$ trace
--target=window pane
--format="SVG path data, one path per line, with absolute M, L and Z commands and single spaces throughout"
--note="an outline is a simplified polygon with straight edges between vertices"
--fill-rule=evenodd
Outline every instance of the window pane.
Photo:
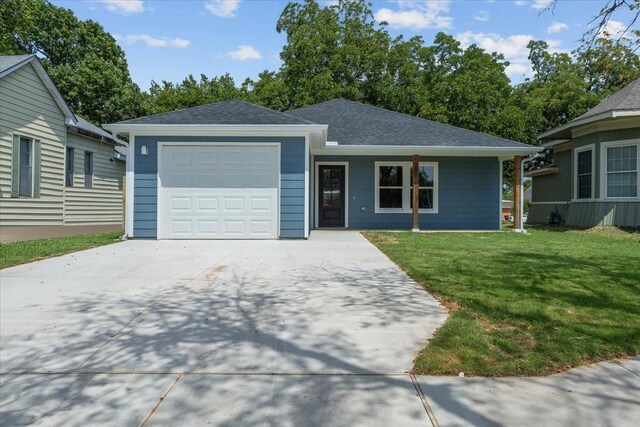
M 20 140 L 20 149 L 19 190 L 19 196 L 24 197 L 32 197 L 32 179 L 33 175 L 32 170 L 32 153 L 31 151 L 32 147 L 31 140 L 27 138 L 21 137 Z
M 434 166 L 419 166 L 419 187 L 434 187 Z M 410 185 L 413 185 L 413 168 L 411 168 L 411 172 L 410 174 L 411 178 Z
M 433 189 L 419 189 L 419 209 L 433 209 Z M 413 209 L 413 200 L 411 197 L 410 204 L 410 208 Z
M 379 189 L 379 200 L 380 208 L 402 208 L 402 189 Z
M 577 195 L 579 199 L 586 198 L 591 198 L 591 188 L 592 178 L 591 174 L 584 175 L 578 176 L 578 195 Z
M 634 146 L 612 147 L 607 149 L 607 172 L 622 172 L 637 171 L 637 145 L 632 145 Z
M 67 148 L 66 155 L 66 160 L 65 181 L 65 185 L 69 187 L 73 187 L 74 165 L 74 148 Z
M 607 175 L 607 197 L 637 197 L 637 172 L 625 172 L 623 173 L 611 173 Z
M 402 166 L 379 166 L 379 186 L 402 186 Z
M 590 149 L 589 151 L 585 151 L 578 153 L 578 174 L 590 174 L 592 171 L 592 152 Z
M 85 152 L 84 172 L 85 176 L 85 188 L 92 188 L 93 168 L 93 153 L 89 152 Z

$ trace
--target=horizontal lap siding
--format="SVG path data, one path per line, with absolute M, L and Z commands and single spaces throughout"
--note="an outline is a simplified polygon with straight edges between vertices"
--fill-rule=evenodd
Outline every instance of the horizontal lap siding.
M 425 229 L 472 230 L 493 230 L 499 228 L 500 198 L 499 193 L 500 171 L 498 159 L 486 157 L 420 157 L 422 162 L 438 162 L 438 214 L 420 214 L 420 228 Z M 349 205 L 348 218 L 349 228 L 362 229 L 410 229 L 412 225 L 411 213 L 375 213 L 375 161 L 411 161 L 411 157 L 385 156 L 315 156 L 315 162 L 326 161 L 349 162 Z
M 304 188 L 305 166 L 305 141 L 303 137 L 178 137 L 139 136 L 135 138 L 135 162 L 134 199 L 134 237 L 157 237 L 157 176 L 158 142 L 198 142 L 235 143 L 264 143 L 275 142 L 280 143 L 281 156 L 280 231 L 280 237 L 287 238 L 304 238 Z M 140 154 L 143 143 L 149 148 L 149 155 L 144 157 Z
M 65 187 L 65 225 L 113 224 L 122 224 L 122 180 L 125 170 L 125 163 L 113 158 L 114 147 L 110 144 L 101 143 L 92 139 L 69 132 L 67 139 L 67 146 L 74 148 L 74 187 Z M 93 152 L 93 188 L 89 189 L 84 188 L 84 161 L 86 152 Z
M 64 153 L 66 134 L 65 117 L 31 65 L 25 66 L 0 79 L 0 222 L 3 226 L 16 225 L 63 225 Z M 41 192 L 39 198 L 11 198 L 11 171 L 12 137 L 14 133 L 41 140 Z

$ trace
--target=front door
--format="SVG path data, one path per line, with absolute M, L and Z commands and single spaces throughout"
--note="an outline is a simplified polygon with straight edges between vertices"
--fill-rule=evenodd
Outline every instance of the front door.
M 319 227 L 345 227 L 345 166 L 341 165 L 319 165 Z

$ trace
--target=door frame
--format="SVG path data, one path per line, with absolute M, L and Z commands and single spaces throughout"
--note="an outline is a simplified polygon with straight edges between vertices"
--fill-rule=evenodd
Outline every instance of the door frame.
M 319 166 L 344 166 L 345 173 L 344 180 L 345 184 L 344 193 L 344 218 L 345 224 L 344 228 L 349 228 L 349 161 L 316 161 L 314 168 L 314 198 L 313 196 L 314 204 L 314 224 L 316 229 L 320 228 L 319 225 Z
M 278 142 L 253 142 L 249 143 L 243 142 L 212 142 L 200 141 L 196 142 L 188 141 L 157 141 L 157 170 L 156 177 L 157 181 L 156 204 L 156 239 L 161 240 L 170 239 L 163 237 L 161 224 L 162 180 L 161 176 L 162 168 L 162 154 L 164 146 L 200 146 L 223 147 L 233 147 L 237 146 L 244 147 L 273 147 L 277 148 L 277 162 L 278 180 L 277 193 L 276 216 L 277 218 L 276 239 L 280 239 L 281 215 L 281 189 L 282 181 L 281 158 L 281 144 Z

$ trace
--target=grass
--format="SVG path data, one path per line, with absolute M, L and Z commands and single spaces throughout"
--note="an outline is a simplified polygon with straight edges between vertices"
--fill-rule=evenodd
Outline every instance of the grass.
M 121 232 L 108 232 L 104 233 L 88 234 L 83 235 L 27 241 L 6 243 L 0 244 L 0 269 L 30 262 L 42 259 L 65 254 L 117 242 Z
M 424 286 L 450 310 L 449 318 L 415 359 L 414 372 L 421 374 L 454 375 L 460 373 L 482 376 L 546 375 L 593 362 L 640 354 L 640 234 L 616 230 L 575 230 L 564 228 L 535 228 L 526 235 L 511 232 L 493 233 L 436 233 L 432 234 L 369 232 L 365 235 L 404 270 Z

